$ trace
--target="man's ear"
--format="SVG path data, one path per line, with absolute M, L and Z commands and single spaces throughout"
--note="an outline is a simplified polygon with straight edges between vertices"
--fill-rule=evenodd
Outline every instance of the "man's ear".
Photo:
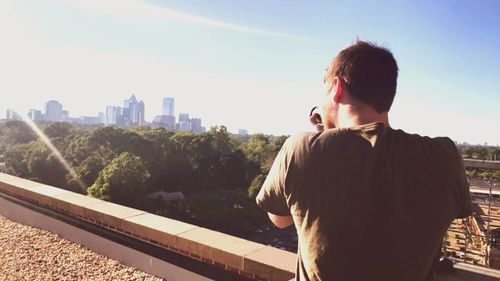
M 340 103 L 342 99 L 344 91 L 343 92 L 343 87 L 342 80 L 337 77 L 335 77 L 332 82 L 333 99 L 335 103 Z

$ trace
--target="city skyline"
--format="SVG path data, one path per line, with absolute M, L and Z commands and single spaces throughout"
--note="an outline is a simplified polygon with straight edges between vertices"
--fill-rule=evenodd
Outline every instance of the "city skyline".
M 317 1 L 314 5 L 293 1 L 271 3 L 260 0 L 242 4 L 219 0 L 209 4 L 190 0 L 146 1 L 126 0 L 92 1 L 54 0 L 48 5 L 31 0 L 7 1 L 0 2 L 0 29 L 4 37 L 0 49 L 0 73 L 4 79 L 0 86 L 0 118 L 4 118 L 7 107 L 23 113 L 50 99 L 58 100 L 74 115 L 93 115 L 104 109 L 97 104 L 114 104 L 125 94 L 139 93 L 146 106 L 145 119 L 150 120 L 162 112 L 161 97 L 175 94 L 178 112 L 197 112 L 207 126 L 226 125 L 232 133 L 243 127 L 249 132 L 281 135 L 310 130 L 307 115 L 312 106 L 320 105 L 323 98 L 322 76 L 326 65 L 337 52 L 357 38 L 376 42 L 392 50 L 399 64 L 400 73 L 396 98 L 390 113 L 391 126 L 412 133 L 431 136 L 448 136 L 457 142 L 500 144 L 500 133 L 497 129 L 500 118 L 498 114 L 500 81 L 497 74 L 500 64 L 500 28 L 500 2 L 484 2 L 477 5 L 469 2 L 441 1 L 363 2 L 340 0 L 335 6 L 336 13 L 330 13 L 332 6 L 329 1 Z M 382 16 L 372 11 L 385 11 Z
M 93 116 L 85 116 L 71 117 L 68 110 L 64 110 L 63 104 L 55 100 L 50 100 L 45 103 L 43 111 L 36 108 L 31 108 L 26 115 L 10 108 L 6 110 L 6 119 L 19 119 L 25 116 L 35 122 L 63 122 L 96 125 L 116 125 L 121 127 L 142 126 L 140 125 L 159 127 L 165 127 L 166 129 L 175 130 L 190 131 L 200 133 L 206 130 L 202 123 L 202 119 L 196 117 L 190 118 L 188 113 L 179 113 L 179 122 L 176 122 L 174 107 L 174 97 L 163 97 L 162 107 L 163 107 L 161 114 L 155 116 L 150 122 L 144 118 L 145 106 L 144 101 L 138 100 L 134 94 L 129 99 L 123 99 L 123 106 L 110 105 L 106 105 L 104 112 L 98 112 L 98 114 Z

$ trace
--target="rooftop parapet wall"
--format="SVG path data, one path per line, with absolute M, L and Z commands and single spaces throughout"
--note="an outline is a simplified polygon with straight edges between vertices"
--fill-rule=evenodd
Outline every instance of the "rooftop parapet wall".
M 0 173 L 0 191 L 12 196 L 53 210 L 136 238 L 172 251 L 240 274 L 251 279 L 262 280 L 291 280 L 294 276 L 296 261 L 296 255 L 292 253 L 211 230 L 131 208 L 89 197 L 51 186 Z

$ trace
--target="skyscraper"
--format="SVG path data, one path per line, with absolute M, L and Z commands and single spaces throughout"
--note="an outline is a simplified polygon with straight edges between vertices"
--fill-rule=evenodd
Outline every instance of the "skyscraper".
M 204 132 L 204 128 L 201 125 L 201 118 L 192 118 L 191 120 L 190 118 L 191 126 L 191 131 L 195 132 L 196 133 L 200 133 Z
M 139 125 L 143 125 L 145 122 L 144 118 L 145 112 L 145 106 L 143 101 L 139 101 L 137 105 L 137 110 L 135 123 Z
M 69 112 L 67 110 L 63 110 L 62 112 L 61 119 L 60 121 L 64 122 L 68 122 L 70 121 Z
M 159 116 L 155 116 L 152 123 L 153 123 L 153 126 L 162 127 L 163 127 L 169 130 L 175 130 L 176 126 L 175 125 L 175 116 L 165 115 L 157 115 Z
M 143 102 L 141 101 L 138 102 L 135 96 L 136 95 L 132 95 L 130 99 L 124 101 L 123 109 L 122 114 L 124 120 L 125 126 L 136 125 L 140 125 L 144 124 L 144 117 L 145 107 Z
M 172 116 L 176 116 L 174 114 L 174 99 L 171 97 L 164 97 L 163 100 L 163 107 L 162 115 Z
M 191 123 L 190 121 L 183 121 L 178 123 L 179 127 L 178 129 L 182 131 L 190 131 L 192 130 Z
M 62 104 L 57 101 L 53 100 L 51 100 L 46 103 L 45 108 L 45 113 L 44 113 L 46 122 L 47 121 L 58 122 L 62 120 L 63 115 Z
M 39 122 L 43 120 L 43 115 L 41 111 L 39 110 L 34 109 L 30 109 L 28 116 L 31 120 L 35 122 Z
M 180 113 L 178 119 L 179 122 L 183 122 L 187 121 L 188 122 L 190 121 L 189 114 L 187 113 Z
M 109 125 L 121 125 L 121 111 L 122 111 L 121 107 L 117 106 L 107 106 L 106 108 L 106 112 L 105 117 L 104 124 Z
M 176 129 L 183 131 L 191 131 L 196 133 L 200 133 L 205 132 L 205 127 L 201 126 L 201 118 L 190 118 L 188 113 L 180 113 L 178 122 L 179 121 L 176 125 Z
M 104 124 L 105 120 L 105 117 L 103 112 L 99 112 L 98 114 L 99 124 Z
M 6 119 L 9 120 L 21 120 L 21 118 L 18 113 L 10 109 L 7 109 L 6 115 Z

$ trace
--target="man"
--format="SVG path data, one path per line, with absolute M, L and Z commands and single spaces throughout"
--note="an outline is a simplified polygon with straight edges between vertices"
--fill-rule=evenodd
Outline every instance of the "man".
M 342 51 L 332 60 L 325 77 L 326 99 L 321 117 L 325 130 L 315 133 L 305 133 L 290 137 L 285 143 L 274 162 L 269 174 L 257 197 L 257 204 L 268 213 L 274 224 L 281 228 L 294 224 L 298 233 L 298 251 L 297 280 L 371 280 L 419 281 L 433 280 L 433 263 L 447 228 L 453 219 L 471 215 L 471 203 L 462 160 L 453 142 L 448 138 L 429 138 L 393 129 L 389 126 L 388 113 L 395 96 L 398 70 L 397 64 L 391 52 L 368 42 L 358 41 Z

